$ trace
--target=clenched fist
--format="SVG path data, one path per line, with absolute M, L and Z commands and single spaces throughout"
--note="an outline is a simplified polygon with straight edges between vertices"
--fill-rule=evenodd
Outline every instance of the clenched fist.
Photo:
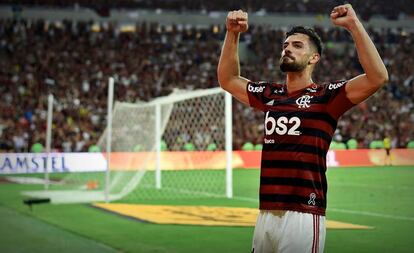
M 248 13 L 241 10 L 237 10 L 239 11 L 230 11 L 228 14 L 226 21 L 226 27 L 228 32 L 242 33 L 247 31 L 248 27 Z
M 351 5 L 352 4 L 344 4 L 346 5 L 341 5 L 334 8 L 333 9 L 330 15 L 331 20 L 334 25 L 340 26 L 350 30 L 355 23 L 359 21 L 354 10 Z

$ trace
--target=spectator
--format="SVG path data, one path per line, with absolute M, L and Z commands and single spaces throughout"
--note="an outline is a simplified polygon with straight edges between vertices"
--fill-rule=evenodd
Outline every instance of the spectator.
M 67 20 L 60 22 L 0 19 L 0 92 L 3 98 L 0 102 L 1 150 L 9 152 L 27 152 L 35 142 L 45 143 L 47 107 L 47 95 L 51 93 L 55 95 L 53 126 L 53 150 L 71 152 L 87 151 L 90 145 L 96 144 L 105 126 L 106 114 L 107 80 L 109 76 L 114 75 L 116 82 L 115 99 L 128 102 L 145 101 L 168 94 L 175 88 L 194 89 L 217 87 L 216 68 L 221 42 L 224 35 L 223 27 L 215 28 L 187 28 L 181 25 L 164 26 L 154 23 L 136 23 L 136 32 L 128 33 L 120 32 L 116 24 L 101 25 L 99 31 L 94 31 L 93 24 L 88 22 L 75 23 Z M 385 88 L 344 116 L 338 128 L 338 135 L 345 144 L 351 137 L 356 139 L 360 147 L 367 148 L 372 140 L 381 139 L 385 132 L 389 132 L 396 147 L 405 147 L 409 141 L 414 139 L 414 105 L 412 99 L 414 95 L 413 49 L 414 32 L 401 29 L 369 29 L 388 69 L 390 82 Z M 281 46 L 275 41 L 282 41 L 284 34 L 283 30 L 262 26 L 254 26 L 242 39 L 247 46 L 247 58 L 242 61 L 243 74 L 257 80 L 261 77 L 276 82 L 283 80 L 277 61 Z M 341 30 L 316 28 L 326 43 L 325 56 L 315 74 L 318 83 L 329 82 L 331 78 L 344 79 L 357 75 L 361 71 L 348 34 Z M 235 149 L 240 149 L 244 143 L 260 144 L 263 130 L 262 115 L 235 102 L 233 117 L 239 127 L 233 128 Z M 181 147 L 187 142 L 192 142 L 200 149 L 205 148 L 200 137 L 212 130 L 204 128 L 205 133 L 198 136 L 190 136 L 175 129 L 179 138 L 175 144 L 171 139 L 167 144 L 170 148 Z M 266 55 L 262 52 L 272 52 Z

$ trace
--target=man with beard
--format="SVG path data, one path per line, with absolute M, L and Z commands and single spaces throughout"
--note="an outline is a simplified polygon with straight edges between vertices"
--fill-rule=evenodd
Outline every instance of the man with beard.
M 388 81 L 388 73 L 373 43 L 350 4 L 335 6 L 330 15 L 332 23 L 349 31 L 353 38 L 361 65 L 366 72 L 349 80 L 333 82 L 323 85 L 313 83 L 312 73 L 322 54 L 322 43 L 315 31 L 305 27 L 295 27 L 286 34 L 280 60 L 280 70 L 286 73 L 286 79 L 284 84 L 268 82 L 254 82 L 240 76 L 240 69 L 238 55 L 238 44 L 240 33 L 247 31 L 248 27 L 247 13 L 240 10 L 229 12 L 226 22 L 227 33 L 222 50 L 218 67 L 218 79 L 222 88 L 229 92 L 240 101 L 264 112 L 264 134 L 262 154 L 259 198 L 260 208 L 253 237 L 252 252 L 276 252 L 280 253 L 323 252 L 325 239 L 325 215 L 327 191 L 326 170 L 326 155 L 340 116 L 352 107 L 368 98 Z

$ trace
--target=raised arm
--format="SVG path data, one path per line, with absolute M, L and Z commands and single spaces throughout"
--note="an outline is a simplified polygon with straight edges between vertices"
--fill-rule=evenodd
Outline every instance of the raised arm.
M 346 86 L 346 93 L 349 100 L 356 104 L 363 101 L 374 93 L 388 81 L 388 72 L 376 48 L 362 24 L 357 17 L 355 12 L 350 4 L 346 4 L 335 7 L 330 14 L 333 24 L 343 27 L 348 30 L 351 34 L 355 43 L 359 60 L 362 67 L 365 73 L 351 79 Z
M 222 49 L 217 71 L 218 79 L 221 87 L 225 90 L 229 92 L 240 101 L 249 105 L 248 96 L 246 91 L 246 87 L 249 80 L 240 76 L 240 66 L 238 53 L 238 49 L 240 33 L 247 31 L 248 27 L 248 20 L 247 13 L 240 10 L 238 11 L 233 11 L 229 12 L 226 21 L 227 32 Z

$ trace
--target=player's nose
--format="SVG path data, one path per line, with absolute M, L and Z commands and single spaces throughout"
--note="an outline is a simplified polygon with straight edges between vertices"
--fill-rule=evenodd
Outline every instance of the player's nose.
M 284 47 L 282 52 L 286 53 L 285 54 L 285 55 L 290 54 L 288 55 L 292 54 L 292 52 L 290 46 L 291 45 L 288 45 Z
M 286 57 L 293 59 L 292 52 L 287 48 L 285 48 L 282 53 L 283 56 Z M 283 53 L 284 51 L 284 55 Z

